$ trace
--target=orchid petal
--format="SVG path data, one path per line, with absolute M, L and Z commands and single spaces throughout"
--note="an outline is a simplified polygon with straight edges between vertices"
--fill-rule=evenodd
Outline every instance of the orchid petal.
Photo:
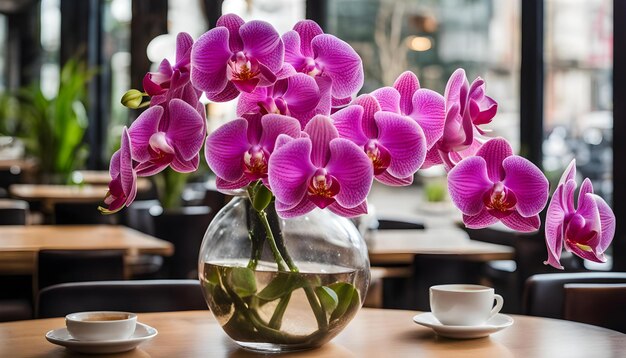
M 330 159 L 326 167 L 330 175 L 336 177 L 341 187 L 339 193 L 335 196 L 335 200 L 343 207 L 351 208 L 359 204 L 364 201 L 371 188 L 373 177 L 373 170 L 370 159 L 367 156 L 357 145 L 347 139 L 337 138 L 329 142 Z
M 418 89 L 414 94 L 412 98 L 412 110 L 409 114 L 420 126 L 423 130 L 426 137 L 428 149 L 432 148 L 437 141 L 441 138 L 444 133 L 445 119 L 445 102 L 443 96 L 433 91 L 426 89 Z
M 207 137 L 205 148 L 205 154 L 207 162 L 209 166 L 217 176 L 222 178 L 227 181 L 234 181 L 240 178 L 243 173 L 242 161 L 243 159 L 243 153 L 249 149 L 249 145 L 247 135 L 248 122 L 244 119 L 237 119 L 221 126 Z
M 237 15 L 233 14 L 225 14 L 218 19 L 216 23 L 216 27 L 222 26 L 228 29 L 229 35 L 229 49 L 234 53 L 238 52 L 243 50 L 243 43 L 239 31 L 240 27 L 246 22 L 242 18 Z
M 600 215 L 601 227 L 601 236 L 597 248 L 599 252 L 604 252 L 609 246 L 614 237 L 616 225 L 616 219 L 614 213 L 604 199 L 594 194 L 589 194 L 595 201 Z
M 316 167 L 321 168 L 325 167 L 330 158 L 329 143 L 334 139 L 340 137 L 330 118 L 322 115 L 317 115 L 306 125 L 304 132 L 309 135 L 312 146 L 311 161 Z
M 378 141 L 391 153 L 391 162 L 387 170 L 392 175 L 396 177 L 401 178 L 413 175 L 423 164 L 427 152 L 425 136 L 421 128 L 416 122 L 398 114 L 387 112 L 379 112 L 375 114 L 375 118 L 379 131 Z
M 566 211 L 566 212 L 571 213 L 575 212 L 574 199 L 574 193 L 577 185 L 575 181 L 576 180 L 569 180 L 562 186 L 564 187 L 563 192 L 563 204 L 565 205 Z
M 342 217 L 351 218 L 366 214 L 368 213 L 367 205 L 367 201 L 365 200 L 360 204 L 351 208 L 347 208 L 342 206 L 337 202 L 334 203 L 328 206 L 328 209 L 332 212 Z
M 581 199 L 585 197 L 585 195 L 589 193 L 591 194 L 595 193 L 593 191 L 593 186 L 590 179 L 586 177 L 583 181 L 579 190 L 579 200 L 578 204 L 580 205 L 580 203 Z
M 584 220 L 584 224 L 585 230 L 590 231 L 594 231 L 600 233 L 602 230 L 600 214 L 597 203 L 593 195 L 595 194 L 588 193 L 578 198 L 579 207 L 574 216 L 580 215 Z M 594 249 L 598 242 L 589 242 L 588 245 L 594 247 Z M 599 241 L 600 237 L 597 238 Z
M 549 182 L 540 169 L 536 167 L 533 163 L 522 157 L 513 155 L 505 159 L 502 163 L 506 176 L 503 182 L 505 186 L 513 191 L 517 199 L 517 203 L 516 207 L 520 214 L 525 217 L 533 216 L 537 214 L 545 207 L 549 194 Z
M 363 146 L 367 143 L 368 139 L 363 132 L 361 122 L 364 110 L 360 105 L 351 105 L 334 113 L 331 117 L 338 132 L 340 137 L 348 139 L 360 146 Z
M 443 164 L 443 162 L 439 153 L 439 151 L 434 145 L 432 148 L 428 150 L 423 164 L 421 168 L 423 169 L 427 169 L 431 167 L 436 165 Z
M 277 72 L 281 69 L 284 56 L 284 45 L 278 33 L 271 24 L 264 21 L 257 20 L 253 20 L 242 25 L 239 30 L 240 35 L 247 55 L 254 58 L 269 68 L 273 72 Z
M 469 84 L 464 70 L 459 68 L 460 69 L 456 69 L 449 79 L 446 86 L 444 96 L 446 103 L 457 104 L 459 105 L 459 112 L 464 113 L 465 109 L 464 105 L 466 101 L 467 94 L 469 89 Z
M 487 163 L 487 172 L 490 180 L 495 183 L 504 180 L 505 174 L 502 164 L 505 159 L 513 155 L 513 151 L 509 143 L 504 138 L 494 138 L 485 143 L 478 151 L 476 155 L 484 158 Z
M 155 106 L 146 110 L 133 122 L 128 130 L 131 142 L 133 143 L 131 150 L 132 156 L 133 159 L 139 162 L 144 162 L 150 159 L 149 146 L 149 142 L 152 135 L 157 132 L 160 120 L 163 116 L 164 110 L 162 106 Z
M 399 178 L 391 175 L 387 170 L 381 174 L 375 175 L 375 179 L 381 183 L 390 186 L 407 186 L 412 184 L 414 179 L 413 175 L 408 176 L 403 178 Z
M 110 159 L 109 172 L 111 179 L 115 179 L 120 173 L 120 164 L 121 166 L 120 160 L 121 152 L 119 149 L 115 152 L 114 152 Z
M 400 94 L 395 88 L 391 87 L 385 87 L 374 90 L 371 94 L 378 102 L 382 111 L 386 111 L 400 114 Z
M 332 87 L 331 92 L 334 97 L 342 98 L 351 96 L 361 88 L 364 78 L 362 61 L 358 55 L 350 45 L 334 36 L 327 34 L 322 34 L 315 37 L 311 42 L 311 46 L 314 53 L 316 62 L 320 64 L 323 68 L 324 74 L 332 79 Z
M 483 195 L 491 188 L 493 184 L 489 179 L 487 175 L 487 165 L 483 157 L 471 157 L 462 161 L 448 173 L 448 188 L 451 200 L 455 205 L 463 214 L 471 216 L 477 215 L 484 208 Z
M 463 214 L 463 221 L 466 227 L 472 229 L 480 229 L 485 228 L 494 224 L 498 222 L 498 218 L 495 217 L 489 213 L 486 209 L 482 209 L 478 214 L 471 216 Z
M 195 156 L 188 160 L 181 158 L 177 155 L 173 159 L 170 164 L 171 168 L 180 173 L 188 173 L 193 172 L 197 170 L 199 165 L 199 154 L 196 154 Z
M 259 102 L 265 101 L 268 96 L 268 87 L 258 87 L 251 92 L 243 92 L 237 102 L 236 112 L 237 116 L 241 116 L 247 113 L 259 113 L 261 109 L 260 110 Z
M 293 66 L 294 70 L 299 72 L 302 71 L 305 65 L 305 58 L 301 52 L 300 48 L 301 46 L 301 42 L 299 34 L 295 31 L 292 30 L 285 33 L 282 37 L 285 49 L 284 60 L 287 63 Z
M 175 66 L 178 68 L 189 65 L 190 61 L 190 56 L 193 43 L 193 38 L 188 33 L 184 32 L 180 32 L 177 36 L 176 41 L 176 62 Z
M 323 34 L 323 31 L 319 25 L 315 22 L 311 20 L 302 20 L 295 24 L 293 30 L 297 32 L 301 41 L 300 48 L 300 52 L 306 57 L 313 57 L 314 55 L 311 45 L 312 40 L 317 36 Z
M 304 195 L 302 200 L 294 206 L 287 206 L 283 203 L 277 200 L 275 202 L 277 213 L 280 217 L 285 218 L 291 218 L 301 216 L 306 214 L 318 207 Z
M 222 91 L 213 93 L 205 92 L 206 97 L 211 101 L 216 102 L 227 102 L 232 100 L 236 98 L 240 93 L 240 92 L 237 88 L 230 80 Z
M 226 75 L 227 64 L 230 58 L 232 53 L 229 48 L 229 36 L 228 29 L 220 26 L 210 30 L 198 38 L 192 49 L 191 56 L 192 69 L 191 70 L 191 80 L 195 88 L 210 93 L 218 93 L 224 90 L 228 81 Z
M 402 114 L 406 115 L 410 115 L 413 111 L 413 97 L 415 92 L 420 88 L 420 84 L 418 78 L 412 71 L 406 71 L 398 77 L 394 83 L 393 87 L 400 93 L 400 109 Z
M 558 184 L 563 184 L 570 180 L 575 180 L 576 176 L 576 162 L 574 158 L 568 165 L 561 177 Z
M 167 133 L 167 137 L 175 148 L 177 153 L 186 161 L 191 159 L 198 154 L 202 146 L 205 134 L 204 129 L 205 124 L 204 120 L 194 108 L 180 99 L 172 99 L 169 104 L 171 120 L 170 127 Z
M 288 106 L 289 114 L 296 118 L 303 124 L 308 120 L 315 115 L 316 108 L 320 102 L 321 95 L 316 81 L 310 76 L 300 73 L 299 73 L 287 79 L 288 83 L 287 91 L 283 96 Z
M 219 177 L 216 178 L 216 186 L 218 190 L 223 191 L 229 191 L 239 189 L 244 187 L 248 185 L 251 181 L 246 175 L 242 175 L 241 177 L 233 181 L 227 181 Z
M 311 161 L 312 144 L 310 138 L 299 138 L 290 141 L 275 149 L 270 157 L 268 175 L 269 182 L 276 199 L 291 208 L 301 201 L 305 195 L 307 190 L 308 181 L 314 173 L 315 169 Z
M 152 176 L 162 171 L 169 166 L 170 162 L 164 161 L 155 162 L 151 161 L 139 163 L 135 169 L 138 176 L 143 177 L 147 177 Z
M 559 185 L 554 193 L 548 206 L 545 222 L 545 239 L 548 252 L 548 259 L 543 264 L 548 264 L 558 269 L 563 269 L 563 267 L 560 263 L 560 258 L 563 245 L 563 223 L 565 216 L 564 204 L 562 200 L 563 198 L 563 185 Z
M 541 226 L 539 215 L 529 216 L 531 217 L 524 217 L 514 210 L 510 215 L 500 218 L 500 220 L 503 224 L 511 229 L 521 232 L 534 232 L 538 230 Z
M 120 150 L 119 163 L 119 171 L 122 188 L 127 198 L 126 205 L 128 205 L 133 201 L 137 191 L 136 184 L 136 174 L 133 168 L 131 155 L 132 149 L 129 133 L 126 127 L 123 128 Z
M 279 135 L 284 134 L 293 138 L 298 138 L 300 133 L 300 123 L 294 118 L 276 114 L 267 114 L 261 118 L 263 131 L 259 142 L 269 153 L 273 152 L 276 139 Z
M 381 110 L 380 106 L 377 100 L 372 96 L 368 94 L 365 94 L 358 97 L 354 100 L 353 104 L 361 106 L 364 109 L 361 123 L 363 131 L 366 137 L 371 138 L 378 138 L 378 129 L 373 115 Z

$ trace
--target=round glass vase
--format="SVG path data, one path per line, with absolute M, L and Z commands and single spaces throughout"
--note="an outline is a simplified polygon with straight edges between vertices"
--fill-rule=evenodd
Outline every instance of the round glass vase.
M 288 219 L 278 218 L 272 204 L 261 213 L 257 212 L 245 197 L 236 197 L 217 214 L 206 231 L 199 254 L 199 275 L 207 305 L 226 333 L 241 347 L 252 350 L 270 352 L 281 352 L 308 349 L 323 345 L 343 330 L 362 306 L 370 282 L 369 261 L 366 245 L 353 223 L 326 210 L 317 209 L 304 216 Z

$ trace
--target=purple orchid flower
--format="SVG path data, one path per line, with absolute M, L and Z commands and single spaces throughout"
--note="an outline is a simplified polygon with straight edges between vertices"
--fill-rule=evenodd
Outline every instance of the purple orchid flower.
M 409 117 L 416 121 L 422 129 L 426 138 L 426 144 L 428 149 L 432 148 L 438 140 L 442 137 L 444 129 L 445 113 L 445 104 L 444 97 L 434 91 L 427 89 L 421 89 L 417 76 L 410 71 L 406 71 L 399 76 L 396 80 L 393 87 L 384 87 L 374 91 L 371 94 L 379 103 L 381 110 L 398 114 Z
M 262 115 L 248 115 L 225 124 L 207 137 L 205 148 L 206 161 L 217 176 L 217 187 L 221 190 L 229 190 L 238 189 L 246 186 L 250 183 L 262 179 L 267 186 L 268 163 L 275 146 L 276 139 L 281 133 L 290 137 L 299 137 L 301 132 L 299 121 L 291 117 L 275 114 Z
M 425 136 L 420 126 L 413 120 L 397 113 L 382 111 L 379 103 L 374 96 L 365 94 L 358 97 L 352 105 L 338 111 L 331 116 L 340 136 L 349 139 L 360 147 L 370 159 L 376 180 L 387 185 L 398 186 L 408 185 L 412 183 L 414 174 L 420 167 L 424 161 L 427 149 Z
M 166 58 L 161 63 L 158 72 L 150 72 L 146 74 L 143 80 L 143 87 L 147 94 L 152 97 L 151 102 L 154 105 L 159 104 L 165 101 L 165 94 L 171 89 L 175 89 L 187 84 L 189 81 L 191 52 L 193 41 L 192 37 L 186 33 L 182 32 L 177 35 L 176 44 L 176 62 L 173 67 Z
M 562 247 L 582 258 L 596 262 L 606 262 L 605 251 L 609 246 L 614 236 L 616 223 L 614 214 L 608 204 L 600 197 L 594 194 L 591 181 L 586 177 L 580 188 L 577 206 L 574 208 L 574 193 L 577 186 L 575 179 L 576 173 L 575 159 L 569 165 L 561 178 L 548 207 L 546 221 L 545 234 L 548 253 L 548 259 L 545 263 L 559 269 L 564 269 L 560 262 Z
M 341 138 L 329 117 L 318 115 L 309 122 L 304 130 L 306 136 L 294 139 L 281 135 L 277 141 L 277 146 L 269 161 L 269 183 L 276 198 L 276 208 L 279 215 L 285 218 L 303 215 L 317 207 L 326 208 L 339 215 L 347 217 L 353 217 L 367 212 L 366 197 L 371 187 L 373 176 L 372 163 L 362 149 L 349 140 Z
M 127 128 L 124 126 L 122 134 L 120 149 L 114 153 L 111 158 L 109 171 L 111 178 L 109 185 L 109 189 L 105 197 L 104 202 L 109 208 L 98 207 L 101 213 L 108 214 L 112 214 L 120 210 L 125 206 L 127 207 L 134 201 L 137 191 L 136 181 L 137 175 L 133 167 L 133 162 L 131 156 L 132 147 Z
M 488 138 L 483 136 L 484 132 L 478 126 L 482 124 L 490 123 L 497 111 L 497 102 L 485 95 L 484 82 L 481 78 L 477 78 L 470 87 L 464 69 L 457 69 L 450 78 L 446 86 L 445 95 L 446 114 L 443 135 L 436 145 L 429 152 L 424 166 L 425 168 L 438 164 L 444 164 L 448 171 L 463 159 L 474 155 Z
M 285 62 L 289 63 L 298 72 L 307 74 L 315 78 L 323 94 L 327 94 L 322 101 L 332 101 L 333 106 L 348 104 L 352 96 L 356 94 L 363 84 L 364 78 L 362 62 L 359 56 L 350 45 L 330 34 L 324 34 L 318 24 L 311 20 L 304 20 L 297 23 L 292 30 L 283 35 L 283 41 L 285 45 Z
M 320 103 L 321 96 L 319 88 L 315 80 L 311 77 L 302 73 L 298 73 L 285 79 L 278 80 L 273 86 L 256 88 L 252 93 L 243 93 L 238 101 L 237 110 L 237 115 L 260 113 L 265 114 L 272 113 L 281 114 L 293 117 L 299 120 L 301 124 L 301 128 L 304 128 L 309 120 L 317 114 L 322 114 L 326 115 L 330 114 L 330 102 Z
M 219 18 L 215 27 L 201 36 L 193 46 L 191 53 L 191 81 L 197 89 L 204 91 L 210 100 L 222 102 L 234 99 L 241 92 L 251 92 L 258 87 L 265 87 L 274 83 L 283 67 L 284 45 L 278 33 L 269 23 L 257 20 L 246 23 L 238 16 L 233 14 L 228 14 Z
M 139 163 L 136 168 L 138 176 L 148 176 L 153 175 L 165 169 L 168 165 L 178 172 L 192 172 L 198 168 L 199 160 L 199 154 L 206 132 L 206 126 L 204 118 L 199 115 L 198 110 L 179 98 L 174 98 L 167 103 L 168 112 L 160 105 L 151 107 L 145 111 L 134 121 L 129 130 L 129 134 L 133 144 L 131 152 L 133 159 Z
M 475 156 L 467 158 L 458 163 L 448 174 L 448 183 L 450 196 L 454 204 L 463 214 L 463 221 L 468 228 L 483 228 L 493 224 L 499 220 L 511 229 L 523 232 L 531 232 L 537 230 L 540 226 L 539 212 L 543 209 L 547 202 L 549 185 L 548 181 L 540 170 L 527 159 L 513 154 L 512 149 L 507 141 L 501 138 L 496 138 L 488 141 L 479 149 Z

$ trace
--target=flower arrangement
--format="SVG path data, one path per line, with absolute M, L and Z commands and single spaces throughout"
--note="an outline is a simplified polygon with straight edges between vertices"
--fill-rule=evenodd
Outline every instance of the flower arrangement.
M 540 169 L 526 159 L 514 154 L 508 142 L 502 138 L 488 138 L 481 126 L 491 122 L 497 111 L 497 103 L 485 93 L 485 82 L 479 78 L 470 83 L 462 69 L 455 71 L 449 79 L 443 95 L 421 87 L 417 77 L 411 72 L 402 73 L 392 85 L 355 97 L 364 82 L 361 58 L 347 43 L 323 31 L 314 21 L 299 21 L 292 30 L 280 36 L 271 25 L 263 21 L 245 22 L 235 14 L 221 16 L 216 26 L 194 42 L 188 34 L 178 34 L 175 65 L 163 60 L 157 72 L 146 74 L 143 83 L 145 93 L 132 89 L 123 98 L 123 104 L 134 108 L 149 106 L 123 134 L 120 150 L 113 155 L 110 169 L 111 179 L 103 213 L 115 212 L 131 204 L 135 197 L 137 176 L 151 176 L 169 167 L 183 173 L 197 170 L 203 141 L 206 161 L 216 175 L 218 190 L 245 192 L 258 216 L 280 272 L 299 272 L 296 264 L 291 260 L 276 226 L 269 223 L 267 212 L 274 209 L 282 219 L 302 216 L 316 208 L 327 209 L 340 216 L 353 217 L 367 213 L 367 196 L 374 180 L 390 186 L 410 185 L 419 168 L 443 165 L 448 172 L 449 194 L 454 205 L 462 212 L 465 225 L 471 228 L 483 228 L 500 221 L 511 229 L 523 232 L 537 231 L 541 225 L 539 215 L 549 200 L 549 183 Z M 574 207 L 575 166 L 572 162 L 551 199 L 546 220 L 547 264 L 561 269 L 559 259 L 562 247 L 586 259 L 601 262 L 615 231 L 615 217 L 604 200 L 594 194 L 588 178 L 581 185 L 578 207 Z M 204 107 L 199 100 L 203 92 L 210 101 L 224 102 L 238 98 L 236 118 L 207 135 Z M 330 323 L 319 311 L 344 306 L 342 292 L 353 292 L 344 285 L 334 291 L 328 288 L 306 293 L 323 329 Z M 246 287 L 247 274 L 238 272 L 233 286 Z M 266 331 L 277 328 L 261 323 L 254 329 Z M 256 261 L 252 258 L 247 269 L 255 269 Z M 277 285 L 288 291 L 289 284 Z

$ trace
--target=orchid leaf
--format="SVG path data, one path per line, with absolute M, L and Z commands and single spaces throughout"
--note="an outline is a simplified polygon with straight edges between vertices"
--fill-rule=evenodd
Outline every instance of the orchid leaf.
M 325 312 L 330 313 L 334 311 L 337 307 L 339 303 L 339 299 L 337 293 L 329 287 L 325 286 L 320 286 L 315 288 L 315 292 L 321 304 L 325 311 Z
M 336 283 L 332 284 L 328 287 L 336 293 L 338 300 L 337 306 L 331 315 L 330 320 L 331 321 L 341 318 L 345 313 L 353 311 L 356 307 L 360 306 L 360 300 L 359 293 L 354 285 L 349 283 L 341 282 Z
M 272 301 L 291 293 L 295 290 L 303 287 L 307 283 L 300 274 L 294 273 L 279 273 L 277 277 L 270 282 L 266 287 L 257 294 L 258 298 L 264 301 Z
M 257 289 L 256 283 L 253 271 L 246 267 L 233 267 L 228 276 L 228 283 L 231 289 L 240 297 L 247 297 L 252 295 L 256 293 Z

